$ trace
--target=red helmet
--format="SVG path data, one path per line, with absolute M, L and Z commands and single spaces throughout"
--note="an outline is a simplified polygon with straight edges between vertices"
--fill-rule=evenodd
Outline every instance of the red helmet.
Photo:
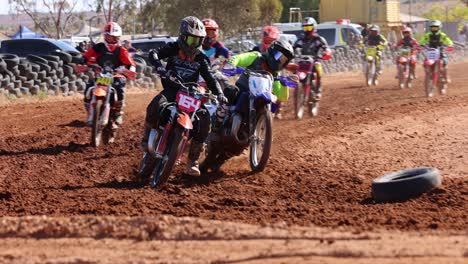
M 110 51 L 113 51 L 115 48 L 119 43 L 120 38 L 122 35 L 122 31 L 121 26 L 114 22 L 109 22 L 109 23 L 105 25 L 103 32 L 105 42 Z
M 274 41 L 279 39 L 279 29 L 275 26 L 265 26 L 263 29 L 262 40 L 263 44 L 268 45 L 268 46 Z
M 218 37 L 218 31 L 219 27 L 215 20 L 208 18 L 206 18 L 202 20 L 203 25 L 205 26 L 207 36 L 204 38 L 203 44 L 204 46 L 209 48 L 213 46 L 216 42 Z
M 412 33 L 412 32 L 411 28 L 407 27 L 405 27 L 402 31 L 402 32 L 405 36 L 405 33 L 409 33 L 410 37 Z

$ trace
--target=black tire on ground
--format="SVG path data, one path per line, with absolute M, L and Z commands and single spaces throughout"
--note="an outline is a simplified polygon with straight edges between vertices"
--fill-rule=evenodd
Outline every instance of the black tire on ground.
M 46 63 L 44 63 L 36 62 L 36 64 L 40 66 L 40 69 L 41 71 L 50 72 L 52 68 Z
M 65 78 L 60 79 L 60 82 L 63 86 L 63 84 L 67 84 L 69 82 L 69 78 L 67 77 L 63 77 Z
M 37 95 L 39 93 L 40 89 L 41 88 L 37 85 L 34 85 L 34 86 L 30 88 L 30 91 L 32 95 Z
M 59 63 L 57 61 L 53 61 L 50 60 L 49 59 L 48 64 L 53 70 L 57 70 L 59 66 Z
M 20 89 L 18 88 L 12 88 L 10 89 L 9 90 L 9 94 L 15 95 L 17 97 L 22 97 L 22 94 Z
M 28 64 L 20 64 L 19 63 L 18 68 L 20 72 L 20 74 L 26 76 L 30 71 L 31 73 L 31 66 L 28 62 Z
M 37 73 L 39 74 L 38 75 L 37 79 L 40 80 L 44 81 L 46 79 L 46 75 L 47 76 L 45 71 L 41 71 Z
M 36 73 L 40 71 L 40 66 L 34 63 L 31 63 L 31 70 L 32 72 L 36 72 Z
M 425 192 L 427 192 L 440 185 L 442 180 L 439 171 L 435 168 L 422 167 L 399 171 L 386 174 L 373 180 L 372 185 L 372 195 L 375 200 L 380 202 L 383 201 L 400 201 L 415 197 Z
M 34 55 L 29 55 L 26 57 L 30 62 L 37 63 L 47 64 L 47 60 L 38 56 Z
M 30 92 L 29 88 L 24 87 L 20 87 L 20 90 L 23 95 L 29 95 L 30 93 Z
M 13 54 L 9 54 L 3 53 L 5 54 L 0 54 L 0 58 L 4 60 L 6 62 L 8 70 L 9 69 L 11 69 L 15 67 L 19 64 L 20 60 L 18 56 Z
M 60 86 L 60 90 L 61 92 L 64 96 L 68 95 L 69 89 L 68 82 L 67 84 L 63 84 Z
M 7 66 L 6 62 L 2 59 L 0 59 L 0 72 L 5 72 L 7 70 Z
M 60 57 L 52 55 L 41 55 L 39 56 L 49 61 L 59 62 L 60 61 Z
M 77 79 L 76 75 L 72 75 L 68 77 L 69 81 L 71 82 L 72 81 L 76 81 Z
M 50 54 L 59 57 L 65 64 L 71 63 L 72 59 L 72 55 L 66 52 L 62 51 L 54 51 Z
M 63 68 L 58 68 L 56 71 L 57 77 L 59 78 L 63 78 L 64 76 L 64 72 Z
M 74 70 L 72 66 L 68 65 L 64 65 L 63 68 L 64 76 L 68 76 L 67 77 L 74 75 Z
M 72 56 L 72 58 L 71 63 L 76 64 L 82 64 L 82 62 L 83 60 L 81 55 L 77 56 Z
M 21 76 L 18 76 L 18 80 L 19 80 L 23 82 L 27 81 L 27 77 L 23 76 L 19 75 Z
M 28 81 L 24 81 L 23 83 L 23 87 L 30 88 L 32 88 L 34 85 L 34 81 L 30 80 Z
M 16 80 L 12 83 L 14 83 L 14 87 L 17 88 L 23 87 L 22 86 L 22 81 L 20 80 Z

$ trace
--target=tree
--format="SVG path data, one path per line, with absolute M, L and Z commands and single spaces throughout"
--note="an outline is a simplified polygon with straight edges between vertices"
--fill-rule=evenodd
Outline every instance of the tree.
M 468 7 L 461 4 L 457 5 L 454 7 L 450 9 L 448 9 L 444 6 L 440 4 L 437 4 L 433 6 L 432 7 L 428 13 L 423 14 L 424 17 L 430 19 L 436 19 L 441 21 L 458 22 L 463 23 L 463 21 L 467 21 L 468 19 Z
M 30 0 L 9 0 L 9 1 L 19 13 L 25 13 L 32 19 L 36 27 L 45 35 L 59 39 L 63 36 L 65 31 L 72 22 L 78 20 L 79 16 L 73 12 L 79 0 L 44 0 L 40 1 Z M 44 12 L 38 12 L 38 4 L 42 6 L 42 9 L 47 10 Z
M 155 10 L 154 15 L 160 18 L 166 30 L 173 34 L 177 34 L 179 27 L 180 21 L 184 16 L 193 15 L 201 19 L 207 17 L 213 18 L 220 26 L 221 30 L 225 35 L 230 36 L 249 29 L 271 23 L 278 20 L 280 16 L 282 8 L 282 3 L 278 0 L 244 0 L 240 1 L 224 0 L 219 0 L 215 1 L 209 0 L 162 0 L 158 1 L 151 1 L 145 6 L 144 10 Z M 158 2 L 156 6 L 154 2 Z

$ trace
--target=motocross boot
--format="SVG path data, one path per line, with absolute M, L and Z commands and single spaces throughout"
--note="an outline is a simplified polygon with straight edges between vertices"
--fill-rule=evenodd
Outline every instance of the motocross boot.
M 282 114 L 282 104 L 283 103 L 279 102 L 277 104 L 277 109 L 275 113 L 274 118 L 279 120 L 283 119 Z
M 187 166 L 184 173 L 191 176 L 199 176 L 201 175 L 199 167 L 198 158 L 199 160 L 200 155 L 204 148 L 204 143 L 196 142 L 197 141 L 192 141 L 191 146 L 189 152 Z
M 123 113 L 122 109 L 123 103 L 122 101 L 114 101 L 112 105 L 113 120 L 109 137 L 109 143 L 113 143 L 115 140 L 116 135 L 117 131 L 122 124 L 123 122 Z
M 90 103 L 88 102 L 84 102 L 84 107 L 86 111 L 86 125 L 91 125 L 92 123 L 92 118 L 93 118 L 90 112 Z
M 142 139 L 140 145 L 142 151 L 147 152 L 148 150 L 148 142 L 150 134 L 152 128 L 150 124 L 151 123 L 145 122 L 144 126 L 144 130 Z

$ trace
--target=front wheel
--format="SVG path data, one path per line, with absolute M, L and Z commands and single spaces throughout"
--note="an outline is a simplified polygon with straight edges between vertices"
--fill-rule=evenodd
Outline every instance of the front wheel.
M 103 102 L 102 100 L 98 100 L 97 99 L 95 107 L 94 105 L 93 117 L 92 128 L 91 138 L 91 142 L 92 146 L 97 147 L 100 145 L 102 136 L 102 130 L 103 130 L 100 119 L 101 114 L 103 110 Z
M 433 88 L 434 90 L 432 76 L 433 75 L 432 68 L 426 68 L 425 84 L 425 88 L 426 96 L 428 97 L 432 97 L 433 95 Z
M 250 144 L 250 156 L 249 154 L 250 162 L 251 171 L 256 172 L 263 171 L 265 168 L 268 161 L 271 149 L 272 141 L 272 119 L 270 111 L 263 111 L 257 116 L 256 125 L 254 133 L 253 138 Z
M 367 62 L 366 73 L 366 82 L 367 86 L 371 86 L 373 84 L 375 72 L 375 65 L 373 61 L 369 61 Z
M 137 175 L 138 179 L 143 181 L 149 178 L 155 167 L 156 163 L 156 161 L 154 157 L 152 157 L 150 153 L 146 152 L 144 152 L 142 159 L 138 168 Z
M 405 66 L 400 64 L 398 68 L 398 77 L 399 87 L 400 89 L 404 89 L 406 85 L 405 74 L 405 70 L 406 72 Z M 409 78 L 408 79 L 409 81 Z
M 155 169 L 153 173 L 153 178 L 151 182 L 151 187 L 160 189 L 164 186 L 168 179 L 172 171 L 174 165 L 176 161 L 179 151 L 182 151 L 181 148 L 183 141 L 183 129 L 180 127 L 175 127 L 170 135 L 164 151 L 163 156 L 156 161 Z
M 304 110 L 304 102 L 305 98 L 304 91 L 304 84 L 302 83 L 298 85 L 298 86 L 294 91 L 294 99 L 295 115 L 296 119 L 301 119 L 303 118 Z

